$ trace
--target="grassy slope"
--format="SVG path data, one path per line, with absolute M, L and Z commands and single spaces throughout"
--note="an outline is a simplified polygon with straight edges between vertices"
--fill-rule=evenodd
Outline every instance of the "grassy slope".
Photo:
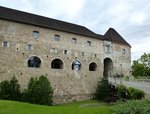
M 107 105 L 103 103 L 98 103 L 95 101 L 85 101 L 73 103 L 64 104 L 55 106 L 47 106 L 35 105 L 26 103 L 16 102 L 12 101 L 0 100 L 0 114 L 110 114 L 111 110 L 110 111 L 110 106 Z

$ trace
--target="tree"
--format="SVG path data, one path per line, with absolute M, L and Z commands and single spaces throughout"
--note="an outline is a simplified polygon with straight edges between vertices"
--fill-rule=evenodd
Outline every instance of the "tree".
M 52 105 L 53 90 L 49 81 L 45 76 L 40 76 L 38 80 L 38 78 L 34 78 L 32 77 L 29 82 L 28 85 L 28 87 L 26 91 L 25 89 L 24 96 L 25 94 L 24 98 L 24 102 L 25 101 L 36 104 L 47 105 Z
M 4 80 L 6 81 L 2 81 L 0 84 L 0 99 L 2 99 L 9 100 L 10 96 L 9 92 L 10 94 L 10 85 L 8 80 Z
M 132 75 L 136 77 L 143 76 L 145 76 L 150 77 L 150 53 L 146 54 L 145 52 L 140 58 L 139 60 L 135 60 L 133 61 L 132 70 Z
M 16 77 L 14 76 L 13 76 L 10 81 L 10 100 L 20 100 L 21 93 L 20 90 L 20 86 Z
M 108 85 L 108 80 L 107 80 L 103 78 L 102 79 L 101 81 L 98 81 L 96 92 L 96 98 L 100 100 L 104 100 L 109 97 L 110 92 L 109 83 Z
M 41 76 L 39 79 L 39 83 L 41 91 L 40 95 L 41 93 L 40 97 L 41 96 L 40 100 L 40 104 L 46 104 L 51 105 L 52 101 L 53 94 L 53 90 L 49 81 L 45 76 Z
M 20 100 L 20 93 L 21 95 L 20 88 L 20 84 L 19 86 L 18 81 L 15 76 L 13 76 L 10 81 L 6 80 L 1 82 L 0 85 L 0 99 L 13 100 Z

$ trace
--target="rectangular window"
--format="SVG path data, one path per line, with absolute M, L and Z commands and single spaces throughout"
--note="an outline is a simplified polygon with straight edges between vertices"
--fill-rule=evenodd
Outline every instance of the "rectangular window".
M 57 50 L 55 48 L 51 48 L 50 51 L 50 53 L 57 53 Z
M 105 47 L 105 51 L 106 53 L 110 53 L 110 45 L 106 45 Z
M 60 41 L 60 35 L 54 35 L 54 41 Z
M 126 51 L 125 49 L 122 49 L 122 54 L 125 55 Z
M 78 43 L 77 42 L 77 39 L 76 38 L 72 38 L 71 42 L 74 44 Z
M 68 54 L 67 50 L 65 50 L 64 49 L 63 54 Z
M 2 45 L 2 46 L 6 48 L 7 47 L 9 47 L 9 43 L 6 41 L 4 41 Z
M 33 31 L 32 36 L 35 38 L 39 38 L 39 31 Z
M 92 46 L 91 43 L 91 41 L 87 41 L 87 46 L 90 46 L 88 47 Z
M 28 44 L 27 48 L 28 50 L 32 50 L 33 48 L 34 47 L 30 44 Z

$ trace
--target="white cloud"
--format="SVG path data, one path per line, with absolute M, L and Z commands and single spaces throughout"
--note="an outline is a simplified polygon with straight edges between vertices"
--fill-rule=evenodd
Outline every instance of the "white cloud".
M 143 12 L 137 12 L 139 13 L 134 13 L 136 14 L 132 15 L 130 19 L 131 23 L 137 24 L 142 25 L 140 24 L 144 24 L 144 22 L 146 19 L 146 14 Z
M 142 54 L 146 52 L 146 53 L 150 53 L 150 44 L 149 40 L 150 42 L 150 37 L 144 37 L 143 39 L 139 39 L 135 40 L 134 44 L 132 41 L 132 47 L 131 51 L 133 56 L 132 55 L 132 60 L 137 60 Z

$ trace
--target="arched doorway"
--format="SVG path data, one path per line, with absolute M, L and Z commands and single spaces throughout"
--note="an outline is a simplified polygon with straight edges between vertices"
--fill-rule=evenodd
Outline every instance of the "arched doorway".
M 104 61 L 104 69 L 103 76 L 106 78 L 110 77 L 111 75 L 112 77 L 113 69 L 113 63 L 111 59 L 109 58 L 105 58 Z

